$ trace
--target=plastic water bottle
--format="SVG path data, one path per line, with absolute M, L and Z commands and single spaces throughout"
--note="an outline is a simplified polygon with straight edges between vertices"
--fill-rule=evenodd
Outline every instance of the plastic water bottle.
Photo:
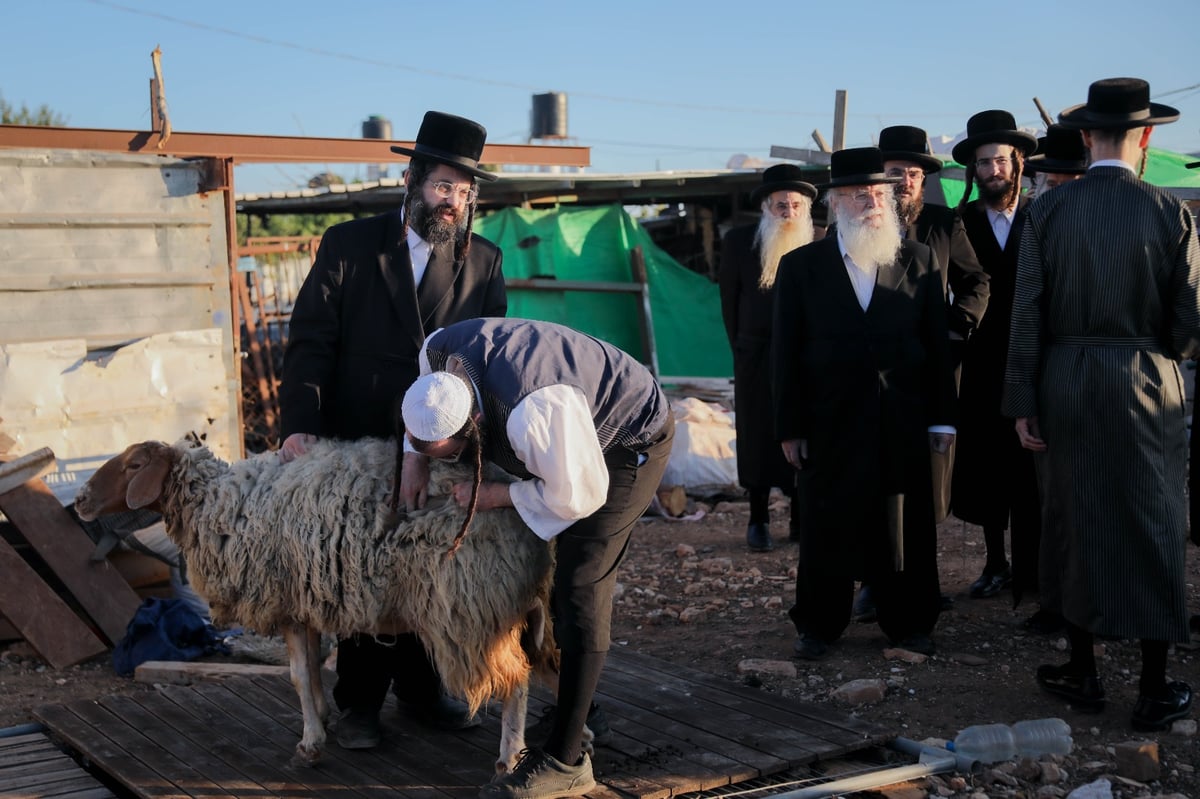
M 985 725 L 972 725 L 962 730 L 948 745 L 948 749 L 966 757 L 985 763 L 993 763 L 1013 758 L 1016 754 L 1016 744 L 1012 728 L 1005 724 L 987 724 Z
M 1065 755 L 1071 752 L 1073 745 L 1070 725 L 1057 717 L 1017 722 L 1012 728 L 1018 756 L 1037 757 L 1044 754 L 1054 754 Z
M 1020 756 L 1037 757 L 1044 754 L 1069 754 L 1073 746 L 1070 727 L 1063 719 L 1048 718 L 1018 722 L 1012 726 L 1001 724 L 973 725 L 961 731 L 952 742 L 948 743 L 947 748 L 964 756 L 986 763 L 994 763 Z

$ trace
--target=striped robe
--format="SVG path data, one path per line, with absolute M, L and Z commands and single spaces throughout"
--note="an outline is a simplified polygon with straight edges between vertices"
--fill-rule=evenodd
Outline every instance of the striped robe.
M 1061 610 L 1069 622 L 1100 635 L 1184 642 L 1189 637 L 1184 578 L 1186 530 L 1185 483 L 1187 459 L 1184 387 L 1177 361 L 1200 354 L 1200 249 L 1191 215 L 1178 200 L 1119 166 L 1093 167 L 1084 178 L 1052 190 L 1032 203 L 1021 243 L 1002 411 L 1009 417 L 1037 417 L 1047 449 L 1042 457 L 1045 483 L 1041 556 L 1042 604 Z

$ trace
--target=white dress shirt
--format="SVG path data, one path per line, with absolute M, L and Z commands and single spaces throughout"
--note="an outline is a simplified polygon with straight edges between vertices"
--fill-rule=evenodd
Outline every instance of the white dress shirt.
M 1136 175 L 1138 170 L 1132 165 L 1119 159 L 1104 159 L 1091 163 L 1088 167 L 1089 170 L 1093 168 L 1105 166 L 1122 167 Z
M 988 206 L 985 209 L 995 237 L 1001 249 L 1005 248 L 1008 236 L 1011 230 L 1012 221 L 1015 215 L 1016 206 L 1001 211 L 997 211 Z
M 427 267 L 431 250 L 430 245 L 415 232 L 412 228 L 408 226 L 406 236 L 412 265 L 414 286 L 419 286 Z

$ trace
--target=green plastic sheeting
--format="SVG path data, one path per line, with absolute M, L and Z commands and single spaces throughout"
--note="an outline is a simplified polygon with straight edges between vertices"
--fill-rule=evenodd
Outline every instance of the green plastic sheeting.
M 1166 188 L 1200 188 L 1200 169 L 1187 169 L 1186 164 L 1195 161 L 1195 157 L 1155 148 L 1148 148 L 1148 160 L 1143 179 L 1154 185 Z M 961 199 L 965 188 L 965 180 L 951 177 L 941 177 L 940 180 L 947 204 L 951 208 L 956 207 Z M 946 167 L 962 169 L 962 165 L 951 162 L 947 162 Z M 973 187 L 971 200 L 977 197 L 977 187 Z
M 506 278 L 537 278 L 574 281 L 631 283 L 632 279 L 630 252 L 641 245 L 646 265 L 655 340 L 660 375 L 676 377 L 726 377 L 732 375 L 732 358 L 723 328 L 718 287 L 708 279 L 684 267 L 655 245 L 647 232 L 618 204 L 608 206 L 533 210 L 506 208 L 475 221 L 474 231 L 501 247 Z M 533 290 L 510 287 L 508 294 L 508 316 L 561 323 L 606 341 L 647 362 L 639 331 L 641 300 L 637 294 Z

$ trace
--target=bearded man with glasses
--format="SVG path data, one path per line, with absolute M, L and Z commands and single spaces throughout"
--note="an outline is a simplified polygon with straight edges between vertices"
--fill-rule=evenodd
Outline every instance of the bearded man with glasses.
M 476 180 L 494 180 L 497 176 L 478 168 L 487 132 L 478 122 L 431 110 L 424 117 L 413 147 L 391 146 L 392 151 L 410 156 L 403 207 L 390 213 L 335 225 L 324 234 L 314 265 L 297 296 L 291 318 L 280 395 L 283 443 L 278 454 L 284 462 L 302 456 L 319 437 L 350 439 L 394 436 L 398 402 L 419 374 L 418 355 L 427 333 L 465 319 L 505 316 L 507 304 L 501 252 L 494 244 L 470 232 L 477 194 Z M 440 729 L 459 729 L 479 723 L 461 703 L 445 695 L 439 678 L 415 634 L 376 638 L 364 633 L 339 641 L 334 699 L 342 713 L 335 736 L 342 748 L 365 749 L 378 745 L 381 737 L 379 712 L 390 686 L 420 721 Z
M 799 634 L 793 654 L 804 659 L 821 659 L 850 622 L 855 579 L 869 582 L 876 594 L 878 625 L 893 644 L 926 655 L 935 651 L 931 636 L 939 611 L 934 512 L 930 487 L 931 451 L 946 451 L 954 435 L 956 397 L 946 323 L 946 303 L 937 258 L 927 245 L 902 238 L 892 187 L 898 180 L 885 175 L 880 150 L 870 147 L 833 152 L 826 199 L 837 233 L 786 254 L 779 264 L 773 317 L 771 369 L 775 434 L 804 488 L 806 517 L 800 533 L 795 605 L 788 612 Z
M 989 276 L 990 296 L 986 316 L 965 346 L 960 385 L 960 422 L 952 486 L 952 513 L 961 520 L 982 526 L 987 558 L 981 574 L 968 588 L 970 598 L 990 598 L 1011 587 L 1017 600 L 1024 591 L 1036 591 L 1037 548 L 1040 537 L 1040 502 L 1032 455 L 1022 449 L 1010 422 L 999 413 L 1021 231 L 1025 223 L 1028 200 L 1020 194 L 1025 159 L 1034 153 L 1038 145 L 1034 135 L 1018 129 L 1011 113 L 1000 110 L 978 112 L 968 120 L 966 137 L 951 150 L 955 160 L 965 165 L 966 189 L 959 209 L 968 237 L 983 268 Z M 1005 554 L 1005 529 L 1010 530 L 1012 567 Z M 973 185 L 978 185 L 979 198 L 968 202 Z

